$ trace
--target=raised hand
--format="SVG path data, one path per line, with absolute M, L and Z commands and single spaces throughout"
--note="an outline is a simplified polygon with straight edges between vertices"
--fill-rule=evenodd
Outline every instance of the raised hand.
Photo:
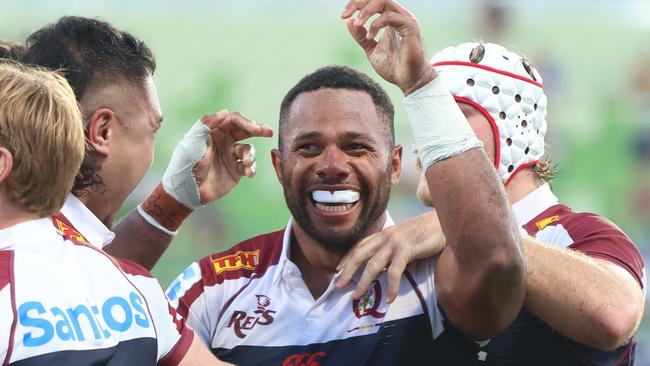
M 436 75 L 434 70 L 429 63 L 425 52 L 417 19 L 407 10 L 393 0 L 353 0 L 348 2 L 341 16 L 345 21 L 352 36 L 363 49 L 376 72 L 384 79 L 396 85 L 407 95 L 432 80 Z M 371 17 L 376 14 L 380 15 L 372 21 L 367 29 L 365 25 Z M 379 40 L 374 40 L 380 30 L 384 30 Z M 357 11 L 359 16 L 353 17 Z
M 224 110 L 214 114 L 205 116 L 193 126 L 176 148 L 163 178 L 163 184 L 166 191 L 181 203 L 192 209 L 200 207 L 224 196 L 238 183 L 243 176 L 253 177 L 255 173 L 255 149 L 250 145 L 237 142 L 252 137 L 271 137 L 273 133 L 270 127 L 258 124 L 237 112 L 228 112 Z

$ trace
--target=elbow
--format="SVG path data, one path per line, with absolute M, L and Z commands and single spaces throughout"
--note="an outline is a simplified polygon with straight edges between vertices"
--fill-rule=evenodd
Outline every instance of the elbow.
M 626 343 L 631 338 L 632 334 L 629 329 L 613 322 L 612 320 L 604 323 L 600 325 L 601 330 L 600 334 L 594 336 L 598 338 L 593 340 L 590 345 L 591 346 L 599 350 L 608 352 L 615 350 Z
M 502 278 L 505 280 L 516 282 L 523 288 L 525 286 L 526 264 L 521 251 L 514 253 L 506 253 L 490 256 L 492 257 L 486 260 L 486 270 L 487 276 L 485 277 L 496 276 Z
M 505 303 L 512 304 L 512 306 L 506 306 L 517 310 L 514 315 L 516 315 L 523 304 L 525 294 L 526 282 L 526 264 L 521 252 L 490 256 L 492 257 L 487 259 L 483 271 L 483 284 L 488 288 L 492 289 L 493 296 L 493 300 L 501 306 Z
M 509 258 L 495 258 L 488 259 L 481 270 L 479 285 L 481 296 L 477 297 L 478 302 L 474 308 L 478 316 L 473 318 L 474 323 L 464 328 L 469 330 L 467 336 L 475 340 L 483 340 L 491 338 L 503 332 L 510 326 L 521 310 L 525 295 L 525 266 L 523 260 L 513 260 Z
M 482 240 L 472 241 L 474 248 L 485 249 L 478 255 L 476 251 L 466 257 L 455 256 L 455 266 L 461 269 L 462 285 L 457 281 L 441 282 L 436 281 L 436 289 L 439 294 L 443 294 L 446 301 L 441 302 L 451 321 L 462 329 L 466 336 L 474 340 L 483 340 L 488 339 L 502 332 L 512 323 L 519 313 L 522 307 L 525 295 L 526 281 L 526 266 L 522 251 L 516 236 L 502 236 L 498 239 L 496 234 L 487 241 L 485 235 Z
M 526 268 L 523 258 L 515 256 L 501 257 L 492 259 L 487 266 L 484 279 L 484 286 L 492 290 L 489 296 L 493 315 L 488 328 L 486 326 L 486 334 L 483 334 L 483 339 L 494 336 L 504 331 L 514 320 L 521 310 L 525 296 L 526 278 L 525 280 Z
M 491 236 L 489 241 L 484 240 L 481 246 L 492 248 L 489 252 L 485 253 L 480 260 L 480 270 L 482 274 L 483 280 L 487 286 L 495 286 L 505 291 L 509 290 L 499 284 L 510 284 L 513 292 L 523 292 L 525 286 L 526 266 L 522 244 L 518 235 L 513 232 L 508 232 L 501 235 L 495 235 Z
M 612 351 L 624 345 L 633 337 L 641 317 L 643 310 L 638 307 L 633 301 L 622 306 L 602 314 L 599 318 L 594 320 L 600 329 L 599 334 L 594 334 L 594 338 L 589 345 L 602 351 Z
M 527 269 L 523 247 L 518 236 L 513 236 L 511 242 L 506 246 L 507 250 L 498 251 L 489 258 L 488 263 L 485 280 L 487 285 L 493 286 L 496 295 L 505 300 L 513 303 L 512 308 L 516 309 L 511 320 L 517 315 L 523 304 L 525 294 Z

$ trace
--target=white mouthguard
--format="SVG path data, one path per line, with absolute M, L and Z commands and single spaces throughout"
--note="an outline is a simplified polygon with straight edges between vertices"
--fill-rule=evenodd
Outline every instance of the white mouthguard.
M 338 204 L 353 203 L 358 201 L 360 196 L 358 192 L 351 190 L 344 190 L 334 191 L 334 192 L 318 190 L 312 192 L 312 196 L 315 201 L 319 203 L 329 203 Z

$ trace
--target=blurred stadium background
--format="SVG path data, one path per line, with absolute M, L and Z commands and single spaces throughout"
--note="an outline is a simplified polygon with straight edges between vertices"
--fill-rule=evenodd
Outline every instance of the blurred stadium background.
M 611 219 L 634 239 L 650 264 L 650 2 L 644 0 L 493 1 L 489 0 L 401 0 L 418 17 L 430 55 L 445 46 L 471 40 L 497 41 L 526 55 L 541 72 L 549 99 L 548 153 L 560 172 L 552 186 L 562 201 L 578 210 L 597 212 Z M 64 15 L 96 16 L 138 36 L 150 45 L 159 61 L 155 77 L 166 121 L 159 133 L 153 167 L 126 204 L 123 214 L 134 207 L 158 182 L 176 143 L 197 118 L 223 108 L 239 111 L 276 129 L 280 102 L 287 90 L 304 75 L 327 64 L 346 64 L 377 78 L 339 18 L 345 0 L 248 0 L 176 0 L 104 1 L 60 0 L 2 0 L 0 15 L 0 39 L 23 41 L 34 30 Z M 153 271 L 165 287 L 190 262 L 209 253 L 218 251 L 256 234 L 284 227 L 289 216 L 269 158 L 269 151 L 277 142 L 273 140 L 253 140 L 258 152 L 258 176 L 253 180 L 244 180 L 228 197 L 194 214 Z M 414 197 L 416 180 L 411 137 L 398 89 L 383 82 L 396 104 L 396 130 L 398 142 L 405 146 L 402 182 L 394 190 L 389 209 L 398 221 L 424 211 Z M 639 331 L 638 365 L 650 365 L 650 319 L 645 319 Z

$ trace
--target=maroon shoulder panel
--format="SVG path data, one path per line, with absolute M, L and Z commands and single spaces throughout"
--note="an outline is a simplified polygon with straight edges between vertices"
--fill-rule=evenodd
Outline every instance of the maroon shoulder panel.
M 11 282 L 13 269 L 12 266 L 13 251 L 9 250 L 0 251 L 0 291 Z
M 644 265 L 642 257 L 638 249 L 627 235 L 614 224 L 610 221 L 598 215 L 590 213 L 581 213 L 572 215 L 561 221 L 567 230 L 575 240 L 574 244 L 569 247 L 582 252 L 590 256 L 607 260 L 621 266 L 629 271 L 637 280 L 642 287 L 642 282 Z
M 278 263 L 282 250 L 282 242 L 285 229 L 261 235 L 244 241 L 225 251 L 209 255 L 198 261 L 201 272 L 201 281 L 196 282 L 182 297 L 177 308 L 178 313 L 183 317 L 187 317 L 189 308 L 194 301 L 202 295 L 205 287 L 221 284 L 226 280 L 231 280 L 241 278 L 249 278 L 254 275 L 258 277 L 262 276 L 269 267 Z
M 612 262 L 628 270 L 643 287 L 642 282 L 644 265 L 642 257 L 638 249 L 631 240 L 623 231 L 610 221 L 603 217 L 592 213 L 575 213 L 566 206 L 556 204 L 529 222 L 524 227 L 531 236 L 549 226 L 562 225 L 574 241 L 569 247 L 584 253 L 592 257 L 598 258 Z
M 285 230 L 281 230 L 275 232 L 261 235 L 244 241 L 225 251 L 207 256 L 200 261 L 203 278 L 206 286 L 223 283 L 224 280 L 228 280 L 237 279 L 243 277 L 250 277 L 254 274 L 258 277 L 265 273 L 269 267 L 278 263 L 282 249 L 282 241 Z

